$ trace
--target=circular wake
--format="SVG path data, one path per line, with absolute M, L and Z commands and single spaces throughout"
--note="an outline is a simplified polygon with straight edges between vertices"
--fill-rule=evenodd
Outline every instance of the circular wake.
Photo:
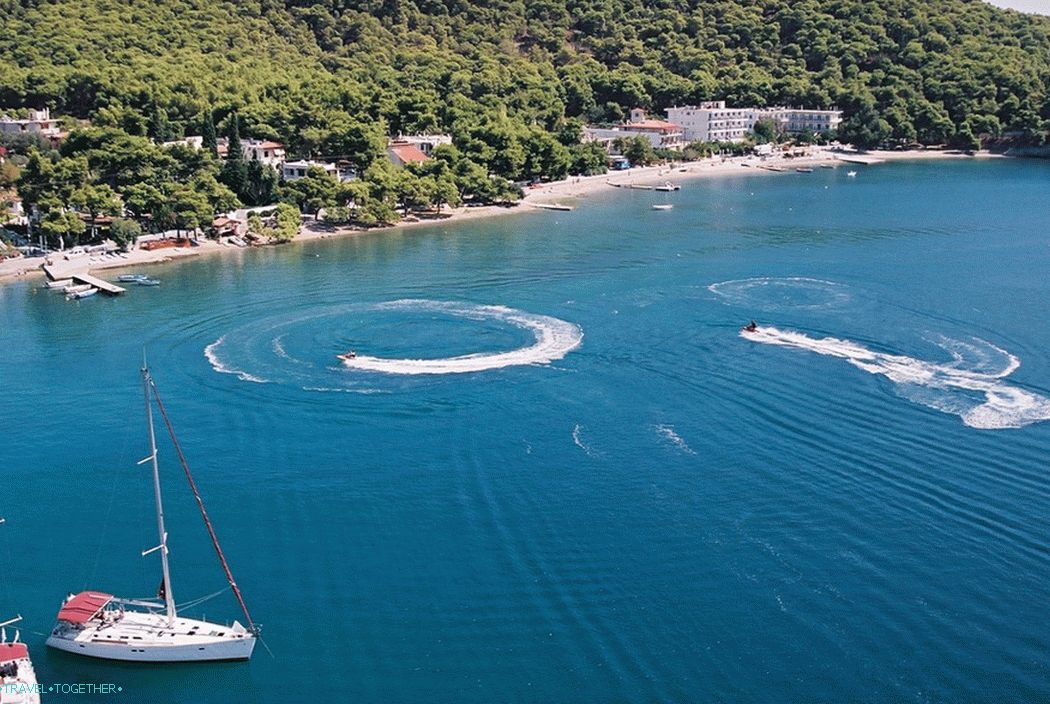
M 766 311 L 795 310 L 815 310 L 839 307 L 849 302 L 851 297 L 844 286 L 835 282 L 803 277 L 758 277 L 746 279 L 725 281 L 709 285 L 707 289 L 728 303 Z
M 560 359 L 582 343 L 582 329 L 567 321 L 502 306 L 423 300 L 401 300 L 383 303 L 331 305 L 269 316 L 226 331 L 202 350 L 213 371 L 233 375 L 244 382 L 292 385 L 310 392 L 380 393 L 390 390 L 380 381 L 383 375 L 440 375 L 478 372 L 516 365 L 540 365 Z M 426 358 L 427 351 L 446 350 L 446 356 Z M 355 358 L 342 357 L 350 349 L 357 349 Z M 388 354 L 394 351 L 406 351 L 403 358 Z
M 485 319 L 503 322 L 529 331 L 535 335 L 535 344 L 513 350 L 502 352 L 482 352 L 444 358 L 426 359 L 391 358 L 362 355 L 342 359 L 343 365 L 349 368 L 393 374 L 415 375 L 424 374 L 450 374 L 476 372 L 518 365 L 545 364 L 561 358 L 581 344 L 583 335 L 579 326 L 553 317 L 534 314 L 502 306 L 465 304 L 419 300 L 402 300 L 377 306 L 386 310 L 418 310 L 439 312 L 454 316 L 480 320 Z

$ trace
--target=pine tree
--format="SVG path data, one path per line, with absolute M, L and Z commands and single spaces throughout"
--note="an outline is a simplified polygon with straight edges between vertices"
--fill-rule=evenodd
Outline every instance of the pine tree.
M 218 157 L 217 142 L 217 137 L 212 110 L 209 108 L 204 111 L 204 118 L 201 131 L 203 140 L 202 147 L 214 156 Z
M 231 115 L 228 136 L 227 155 L 220 174 L 220 180 L 226 185 L 241 199 L 245 200 L 248 182 L 248 169 L 244 156 L 239 131 L 239 119 L 236 113 Z

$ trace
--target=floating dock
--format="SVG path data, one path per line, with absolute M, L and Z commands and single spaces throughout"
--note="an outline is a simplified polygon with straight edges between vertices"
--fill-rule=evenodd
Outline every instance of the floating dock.
M 93 286 L 106 294 L 115 296 L 124 293 L 126 289 L 86 273 L 74 273 L 69 276 L 76 282 Z
M 845 155 L 840 153 L 835 155 L 837 160 L 849 163 L 865 165 L 872 165 L 881 163 L 885 160 L 876 157 L 860 155 Z

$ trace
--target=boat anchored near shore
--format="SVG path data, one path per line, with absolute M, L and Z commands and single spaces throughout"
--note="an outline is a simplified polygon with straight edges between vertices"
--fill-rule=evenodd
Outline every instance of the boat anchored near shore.
M 40 704 L 40 687 L 29 655 L 28 646 L 20 640 L 20 631 L 15 630 L 13 639 L 8 639 L 7 627 L 14 625 L 22 620 L 21 616 L 17 616 L 0 623 L 0 704 Z M 0 524 L 5 523 L 4 519 L 0 518 Z
M 149 370 L 145 363 L 141 371 L 145 398 L 150 454 L 138 464 L 151 463 L 159 545 L 142 552 L 143 556 L 159 552 L 162 575 L 160 588 L 155 600 L 118 598 L 107 592 L 86 591 L 67 597 L 59 611 L 56 624 L 46 642 L 48 646 L 75 654 L 110 660 L 151 662 L 186 662 L 244 660 L 250 659 L 260 630 L 252 620 L 240 591 L 233 577 Z M 199 509 L 228 582 L 248 622 L 247 627 L 236 621 L 230 626 L 182 617 L 178 614 L 173 594 L 169 566 L 168 532 L 165 528 L 156 440 L 153 421 L 153 404 L 160 412 Z

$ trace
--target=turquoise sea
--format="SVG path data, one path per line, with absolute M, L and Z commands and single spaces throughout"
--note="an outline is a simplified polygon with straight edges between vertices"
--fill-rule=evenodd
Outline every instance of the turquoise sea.
M 1050 266 L 1050 163 L 1004 161 L 903 163 L 801 174 L 760 174 L 689 181 L 675 194 L 609 189 L 585 199 L 572 213 L 532 211 L 506 217 L 249 251 L 148 269 L 164 284 L 72 303 L 28 280 L 0 286 L 0 516 L 0 613 L 23 615 L 22 632 L 44 683 L 115 683 L 119 696 L 51 695 L 44 702 L 259 703 L 338 702 L 1038 702 L 1050 698 Z M 138 369 L 144 347 L 235 574 L 266 640 L 249 663 L 184 666 L 132 666 L 78 658 L 43 647 L 62 597 L 84 588 L 149 597 L 160 579 L 156 555 L 140 556 L 156 543 L 148 470 L 135 464 L 147 451 Z M 170 446 L 161 445 L 175 597 L 184 603 L 226 586 Z M 189 613 L 224 622 L 241 615 L 227 592 Z M 334 357 L 350 348 L 359 354 L 348 367 Z M 739 328 L 753 318 L 760 330 L 743 336 Z

